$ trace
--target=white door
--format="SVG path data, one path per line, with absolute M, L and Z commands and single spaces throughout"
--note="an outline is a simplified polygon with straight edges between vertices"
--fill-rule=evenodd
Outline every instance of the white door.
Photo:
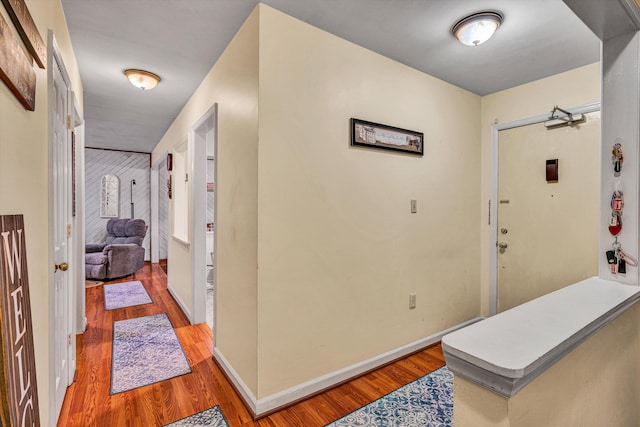
M 578 126 L 549 130 L 541 123 L 500 131 L 498 142 L 498 167 L 497 284 L 497 312 L 503 311 L 586 278 L 598 275 L 598 244 L 600 205 L 600 112 L 587 114 L 587 122 Z M 546 182 L 546 160 L 558 159 L 558 182 Z
M 72 336 L 71 331 L 69 298 L 70 294 L 68 265 L 69 259 L 70 223 L 71 161 L 71 143 L 70 132 L 67 127 L 67 118 L 69 114 L 69 91 L 55 60 L 53 66 L 53 112 L 52 116 L 53 142 L 52 152 L 53 160 L 53 213 L 54 277 L 53 304 L 54 324 L 50 326 L 53 330 L 55 389 L 55 419 L 59 415 L 66 391 L 71 379 L 69 370 L 71 343 Z

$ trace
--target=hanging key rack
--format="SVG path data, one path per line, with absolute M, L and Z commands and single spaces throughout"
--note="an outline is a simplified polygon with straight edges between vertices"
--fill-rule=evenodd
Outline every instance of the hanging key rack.
M 610 202 L 611 214 L 608 227 L 609 232 L 614 238 L 611 250 L 606 251 L 605 254 L 610 270 L 613 275 L 626 274 L 627 267 L 637 267 L 638 261 L 623 250 L 618 238 L 622 231 L 622 220 L 624 204 L 624 195 L 621 180 L 615 180 Z M 619 177 L 622 172 L 622 168 L 624 157 L 621 137 L 615 139 L 612 149 L 612 158 L 611 156 L 614 177 Z

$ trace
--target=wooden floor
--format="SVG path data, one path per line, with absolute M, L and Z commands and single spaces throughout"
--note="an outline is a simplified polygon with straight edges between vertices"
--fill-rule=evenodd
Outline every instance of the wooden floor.
M 134 276 L 119 281 L 140 280 L 155 303 L 141 306 L 108 311 L 104 310 L 103 285 L 86 289 L 88 326 L 86 332 L 78 337 L 77 379 L 67 391 L 58 425 L 62 427 L 81 426 L 110 427 L 114 426 L 141 427 L 161 426 L 217 405 L 221 408 L 231 427 L 257 426 L 298 427 L 323 426 L 416 379 L 444 365 L 441 347 L 437 345 L 353 380 L 267 417 L 255 422 L 212 357 L 212 332 L 206 324 L 191 326 L 167 290 L 165 273 L 157 265 L 147 265 Z M 192 367 L 192 373 L 158 383 L 110 396 L 111 345 L 113 321 L 155 314 L 163 312 L 168 314 Z

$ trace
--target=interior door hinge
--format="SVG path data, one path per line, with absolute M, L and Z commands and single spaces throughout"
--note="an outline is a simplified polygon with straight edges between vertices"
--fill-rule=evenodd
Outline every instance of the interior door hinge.
M 491 200 L 489 200 L 488 203 L 488 225 L 491 225 Z
M 73 130 L 73 117 L 70 115 L 68 115 L 67 118 L 67 126 L 68 130 Z
M 67 337 L 68 339 L 67 341 L 69 346 L 72 345 L 72 335 L 70 334 L 69 333 Z

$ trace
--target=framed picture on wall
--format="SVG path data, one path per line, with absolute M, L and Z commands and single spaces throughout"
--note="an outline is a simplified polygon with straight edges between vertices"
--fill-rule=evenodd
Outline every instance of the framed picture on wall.
M 424 152 L 424 134 L 420 132 L 380 124 L 357 119 L 351 117 L 351 146 L 360 146 L 388 150 L 399 151 L 410 154 L 423 156 Z
M 110 218 L 119 217 L 119 196 L 120 186 L 119 188 L 120 181 L 118 177 L 114 175 L 103 175 L 101 179 L 101 193 L 100 216 L 102 218 Z

